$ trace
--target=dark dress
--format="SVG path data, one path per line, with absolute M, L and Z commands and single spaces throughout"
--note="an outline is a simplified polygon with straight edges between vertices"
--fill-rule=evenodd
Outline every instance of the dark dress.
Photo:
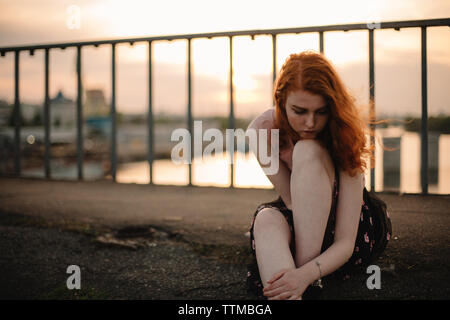
M 358 230 L 353 253 L 350 259 L 340 268 L 333 273 L 338 274 L 348 279 L 350 273 L 358 267 L 369 265 L 377 256 L 374 251 L 375 242 L 377 230 L 376 220 L 366 203 L 362 202 L 361 211 Z M 253 231 L 255 218 L 259 212 L 266 208 L 270 208 L 275 209 L 281 212 L 285 218 L 290 228 L 292 240 L 290 246 L 291 253 L 295 258 L 295 234 L 292 211 L 286 207 L 280 196 L 277 200 L 267 203 L 261 204 L 256 210 L 254 214 L 250 229 L 250 246 L 252 253 L 252 261 L 248 264 L 247 283 L 248 291 L 253 294 L 259 299 L 266 299 L 262 291 L 263 287 L 259 273 L 256 257 L 254 236 Z M 321 253 L 333 244 L 334 236 L 339 185 L 339 179 L 338 172 L 336 169 L 335 174 L 334 186 L 332 194 L 332 203 L 321 250 Z M 385 234 L 388 241 L 392 235 L 391 229 Z

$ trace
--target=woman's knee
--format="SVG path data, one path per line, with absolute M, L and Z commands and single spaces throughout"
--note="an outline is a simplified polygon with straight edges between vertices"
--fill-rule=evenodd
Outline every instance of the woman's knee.
M 319 165 L 325 168 L 327 172 L 330 176 L 334 176 L 334 165 L 328 151 L 318 141 L 314 140 L 300 140 L 295 144 L 292 156 L 292 169 L 294 173 L 300 168 L 308 170 L 311 166 L 317 167 Z
M 290 235 L 289 226 L 286 220 L 281 212 L 275 209 L 270 208 L 266 208 L 260 211 L 255 218 L 253 229 L 255 240 L 260 236 L 268 234 L 272 234 L 278 231 L 282 233 L 286 234 L 288 241 L 290 241 Z
M 334 178 L 334 165 L 328 151 L 318 142 L 314 140 L 300 140 L 295 144 L 292 157 L 292 174 L 299 173 L 301 169 L 303 173 L 305 169 L 308 172 L 312 172 L 319 168 L 324 168 L 326 171 L 332 185 Z
M 300 161 L 308 163 L 315 160 L 322 159 L 328 155 L 327 151 L 318 141 L 309 139 L 307 140 L 299 140 L 295 145 L 293 151 L 293 163 L 297 163 Z

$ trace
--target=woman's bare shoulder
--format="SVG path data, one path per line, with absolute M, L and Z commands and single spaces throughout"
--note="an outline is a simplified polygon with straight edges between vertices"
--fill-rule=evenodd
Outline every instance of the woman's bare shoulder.
M 269 108 L 259 115 L 249 124 L 248 129 L 271 129 L 274 127 L 275 113 L 275 109 L 276 108 L 273 107 Z

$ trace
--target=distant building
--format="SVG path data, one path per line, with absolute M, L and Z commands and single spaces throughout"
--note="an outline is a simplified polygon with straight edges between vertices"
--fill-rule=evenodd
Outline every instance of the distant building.
M 76 105 L 75 101 L 65 97 L 60 89 L 54 99 L 50 99 L 50 111 L 51 125 L 57 127 L 69 127 L 75 125 L 76 109 Z
M 52 127 L 71 127 L 75 126 L 77 113 L 76 101 L 68 98 L 60 89 L 54 98 L 50 98 L 50 122 Z M 84 120 L 100 121 L 109 119 L 109 107 L 106 102 L 103 90 L 99 89 L 91 89 L 85 91 L 85 100 L 83 104 L 83 116 Z M 30 104 L 21 102 L 20 107 L 21 116 L 23 120 L 22 125 L 32 125 L 36 126 L 43 125 L 44 121 L 44 111 L 43 104 Z M 13 106 L 4 100 L 0 100 L 0 125 L 10 125 L 13 110 Z
M 84 105 L 84 116 L 88 118 L 93 117 L 108 117 L 110 112 L 108 104 L 106 102 L 103 90 L 99 89 L 90 89 L 86 91 L 86 99 Z

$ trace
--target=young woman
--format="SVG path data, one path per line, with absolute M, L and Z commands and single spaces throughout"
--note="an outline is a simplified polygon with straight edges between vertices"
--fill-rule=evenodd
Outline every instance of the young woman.
M 271 143 L 279 143 L 279 169 L 277 173 L 268 176 L 279 196 L 278 200 L 260 205 L 256 210 L 250 230 L 250 241 L 255 260 L 249 267 L 247 281 L 249 288 L 261 298 L 276 299 L 301 299 L 315 284 L 321 286 L 319 279 L 338 270 L 369 262 L 374 244 L 374 225 L 369 212 L 363 203 L 364 173 L 372 153 L 366 145 L 365 131 L 366 127 L 355 106 L 355 102 L 329 61 L 321 54 L 309 52 L 290 55 L 284 64 L 277 79 L 274 91 L 275 105 L 256 118 L 250 125 L 249 129 L 279 129 L 279 141 L 267 141 L 269 151 Z

